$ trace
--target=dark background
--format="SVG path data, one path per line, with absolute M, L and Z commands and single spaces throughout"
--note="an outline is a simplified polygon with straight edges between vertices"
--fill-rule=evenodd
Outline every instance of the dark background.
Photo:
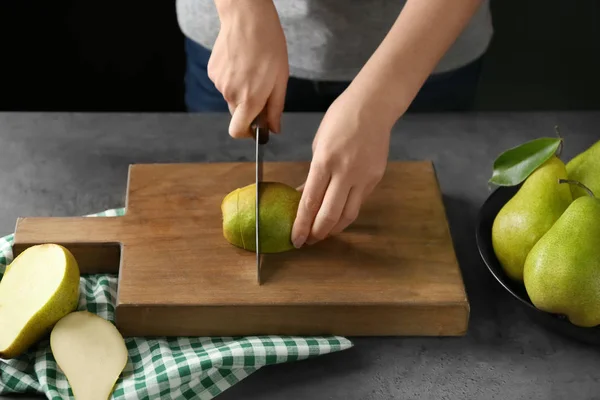
M 82 1 L 0 0 L 0 111 L 148 111 L 153 112 L 184 111 L 183 94 L 183 79 L 185 58 L 182 35 L 177 24 L 174 1 L 111 0 L 97 1 Z M 538 110 L 599 109 L 600 69 L 600 6 L 596 0 L 494 0 L 492 7 L 496 35 L 485 59 L 477 105 L 480 110 Z

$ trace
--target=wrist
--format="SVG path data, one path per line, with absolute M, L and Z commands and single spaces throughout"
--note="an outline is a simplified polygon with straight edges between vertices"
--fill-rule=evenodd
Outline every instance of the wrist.
M 266 15 L 270 11 L 274 11 L 276 12 L 273 0 L 214 0 L 215 6 L 221 23 L 227 22 L 232 19 L 236 20 L 240 23 L 246 22 L 256 16 L 265 15 L 265 10 L 267 10 Z
M 388 80 L 359 74 L 348 88 L 348 94 L 354 98 L 360 113 L 365 115 L 374 120 L 377 120 L 377 124 L 382 126 L 387 130 L 391 130 L 394 125 L 398 120 L 407 110 L 414 97 L 409 89 Z

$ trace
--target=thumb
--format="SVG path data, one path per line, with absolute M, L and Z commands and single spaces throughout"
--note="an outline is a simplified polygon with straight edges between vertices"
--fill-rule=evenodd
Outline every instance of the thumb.
M 277 133 L 281 133 L 281 117 L 284 110 L 286 93 L 287 89 L 287 81 L 282 81 L 284 82 L 276 84 L 267 103 L 267 114 L 268 124 L 271 131 Z
M 251 126 L 252 122 L 257 116 L 262 109 L 262 105 L 255 106 L 248 103 L 242 103 L 237 106 L 234 111 L 232 117 L 229 127 L 229 134 L 234 138 L 240 138 L 253 137 L 251 130 Z

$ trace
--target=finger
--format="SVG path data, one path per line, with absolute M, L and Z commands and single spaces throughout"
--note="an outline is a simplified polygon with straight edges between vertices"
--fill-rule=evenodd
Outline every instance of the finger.
M 348 195 L 348 198 L 345 205 L 341 216 L 336 226 L 331 230 L 330 235 L 336 235 L 340 233 L 344 230 L 355 221 L 359 214 L 360 209 L 362 204 L 363 196 L 360 190 L 356 187 L 352 187 Z
M 310 169 L 307 179 L 300 201 L 296 218 L 293 226 L 291 238 L 293 243 L 296 248 L 300 248 L 306 241 L 310 233 L 314 219 L 320 207 L 330 179 L 330 174 L 326 169 L 320 168 L 314 163 Z
M 305 187 L 306 181 L 304 182 L 299 186 L 295 189 L 298 191 L 302 193 Z
M 378 185 L 380 181 L 378 180 L 372 180 L 362 191 L 361 197 L 363 201 L 370 196 Z
M 281 133 L 281 117 L 284 110 L 286 93 L 287 87 L 287 80 L 282 83 L 276 84 L 270 98 L 267 103 L 267 117 L 269 128 L 272 131 L 276 133 Z
M 262 109 L 262 105 L 256 106 L 254 104 L 242 103 L 235 108 L 229 127 L 229 135 L 235 138 L 239 138 L 252 137 L 251 129 L 250 128 L 253 121 L 259 114 Z
M 228 107 L 231 115 L 233 116 L 233 114 L 234 114 L 237 107 L 233 104 L 235 103 L 228 102 Z
M 348 197 L 350 190 L 350 186 L 341 178 L 331 180 L 326 192 L 321 206 L 316 216 L 310 233 L 307 242 L 310 245 L 326 238 L 334 227 L 338 224 Z
M 319 138 L 318 131 L 314 138 L 312 144 L 311 148 L 313 155 L 317 147 Z

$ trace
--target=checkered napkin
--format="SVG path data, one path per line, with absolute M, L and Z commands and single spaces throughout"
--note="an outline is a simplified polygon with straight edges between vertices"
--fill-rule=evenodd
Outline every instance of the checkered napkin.
M 183 399 L 211 399 L 266 365 L 296 361 L 351 348 L 352 343 L 345 338 L 336 336 L 316 337 L 261 336 L 257 337 L 192 337 L 164 338 L 148 340 L 141 337 L 125 338 L 129 354 L 129 361 L 115 388 L 112 398 L 120 400 Z M 10 360 L 0 360 L 0 394 L 23 393 L 42 393 L 50 400 L 73 399 L 72 392 L 65 377 L 57 366 L 49 346 L 49 341 L 46 337 L 19 358 Z M 79 310 L 87 310 L 113 322 L 117 289 L 117 277 L 112 275 L 87 275 L 81 277 Z M 13 234 L 0 238 L 0 277 L 12 259 Z M 93 215 L 89 217 L 109 217 L 123 215 L 125 209 L 115 209 Z

